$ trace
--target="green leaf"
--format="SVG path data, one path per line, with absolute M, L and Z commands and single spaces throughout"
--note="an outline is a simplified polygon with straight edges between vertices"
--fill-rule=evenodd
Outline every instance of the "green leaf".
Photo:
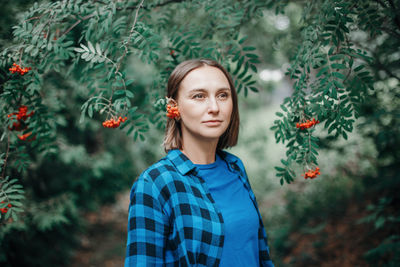
M 334 55 L 330 57 L 330 61 L 333 61 L 342 60 L 346 57 L 342 54 L 338 54 Z
M 85 46 L 85 45 L 81 43 L 80 46 L 87 52 L 89 52 L 89 48 Z
M 345 131 L 343 131 L 342 134 L 343 137 L 346 141 L 348 138 L 348 137 Z
M 343 85 L 344 84 L 336 80 L 333 80 L 333 84 L 334 83 L 336 87 L 341 88 L 345 88 L 345 86 Z
M 256 50 L 256 48 L 254 47 L 247 46 L 249 47 L 245 47 L 244 46 L 243 51 L 252 51 Z
M 274 168 L 279 172 L 284 172 L 285 170 L 285 168 L 275 166 Z
M 91 119 L 93 116 L 93 105 L 89 105 L 88 108 L 88 114 Z
M 335 69 L 346 69 L 347 67 L 343 64 L 334 63 L 330 65 L 332 66 L 331 67 Z
M 96 51 L 98 55 L 102 55 L 102 50 L 101 52 L 100 44 L 98 43 L 96 43 Z
M 360 65 L 355 68 L 354 69 L 355 72 L 357 72 L 363 69 L 364 67 L 365 69 L 365 65 Z
M 245 57 L 252 58 L 258 58 L 260 57 L 256 54 L 249 53 L 245 54 L 247 56 Z
M 125 84 L 127 86 L 133 83 L 135 81 L 132 79 L 130 79 L 126 81 Z
M 241 44 L 247 39 L 247 36 L 244 36 L 244 37 L 240 39 L 238 43 Z
M 88 47 L 91 53 L 94 54 L 96 53 L 95 49 L 91 42 L 89 40 L 88 42 Z
M 130 98 L 133 98 L 134 96 L 134 95 L 131 91 L 127 90 L 126 91 L 126 96 Z
M 338 78 L 341 79 L 345 79 L 345 77 L 342 73 L 336 72 L 332 72 L 332 74 L 333 76 Z
M 328 71 L 329 67 L 327 66 L 323 68 L 317 73 L 316 78 L 317 76 L 317 78 L 324 74 Z

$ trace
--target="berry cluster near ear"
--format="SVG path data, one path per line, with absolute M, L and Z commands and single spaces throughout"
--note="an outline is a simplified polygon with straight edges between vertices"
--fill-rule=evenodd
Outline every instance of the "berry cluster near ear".
M 172 119 L 177 118 L 180 116 L 179 111 L 177 106 L 172 106 L 168 104 L 167 107 L 167 113 L 166 115 L 167 117 Z

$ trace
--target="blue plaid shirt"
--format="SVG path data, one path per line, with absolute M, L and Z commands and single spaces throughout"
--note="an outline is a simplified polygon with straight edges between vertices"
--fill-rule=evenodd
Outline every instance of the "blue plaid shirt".
M 130 198 L 127 246 L 125 262 L 125 267 L 132 266 L 218 266 L 221 258 L 224 241 L 224 223 L 221 213 L 217 208 L 204 180 L 197 175 L 198 169 L 180 150 L 170 150 L 166 156 L 143 172 L 132 187 Z M 230 169 L 237 172 L 257 210 L 259 218 L 259 224 L 258 235 L 260 266 L 273 266 L 269 253 L 266 234 L 254 195 L 251 189 L 243 164 L 240 159 L 233 155 L 224 151 L 218 151 L 221 158 L 227 162 Z

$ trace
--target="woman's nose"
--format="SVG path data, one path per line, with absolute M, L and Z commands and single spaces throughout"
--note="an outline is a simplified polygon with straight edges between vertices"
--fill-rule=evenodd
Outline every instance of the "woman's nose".
M 216 98 L 211 98 L 209 99 L 208 108 L 209 112 L 214 113 L 218 112 L 219 110 L 219 106 Z

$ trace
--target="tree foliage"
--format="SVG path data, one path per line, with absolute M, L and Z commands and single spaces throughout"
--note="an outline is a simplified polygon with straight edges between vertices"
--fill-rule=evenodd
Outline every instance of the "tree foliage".
M 231 6 L 228 2 L 178 1 L 119 2 L 109 1 L 58 1 L 52 2 L 35 3 L 23 16 L 20 24 L 13 26 L 14 44 L 2 50 L 0 64 L 4 69 L 2 97 L 2 117 L 15 113 L 22 106 L 26 106 L 33 115 L 20 122 L 11 116 L 4 121 L 2 138 L 7 144 L 4 166 L 9 158 L 10 153 L 16 157 L 19 148 L 21 157 L 18 163 L 19 172 L 28 166 L 28 157 L 23 151 L 28 148 L 45 154 L 57 151 L 56 138 L 54 134 L 55 118 L 45 105 L 46 97 L 43 93 L 43 87 L 47 74 L 54 73 L 66 80 L 70 77 L 77 79 L 81 85 L 86 86 L 85 95 L 87 100 L 82 104 L 80 122 L 83 122 L 86 116 L 92 118 L 98 113 L 106 120 L 116 121 L 120 116 L 128 118 L 120 127 L 135 139 L 144 139 L 149 122 L 160 126 L 164 124 L 163 108 L 164 88 L 167 78 L 173 67 L 184 59 L 201 57 L 218 59 L 233 73 L 238 92 L 257 91 L 253 75 L 257 71 L 256 64 L 260 62 L 252 47 L 244 45 L 246 38 L 238 35 L 241 25 L 252 18 L 261 16 L 261 8 L 271 6 L 271 2 L 238 2 Z M 137 87 L 133 78 L 126 70 L 128 56 L 140 58 L 143 62 L 157 66 L 161 74 L 154 78 L 154 85 L 146 91 Z M 201 18 L 207 19 L 206 23 L 199 25 L 192 23 L 185 25 L 179 25 L 177 17 L 191 18 L 199 9 Z M 14 62 L 19 69 L 31 69 L 21 74 L 17 72 L 7 72 Z M 25 141 L 14 148 L 13 145 L 19 140 Z M 7 187 L 7 180 L 2 180 L 2 186 Z M 161 8 L 164 12 L 155 12 Z M 15 127 L 15 122 L 22 127 Z M 16 136 L 13 132 L 21 133 Z

